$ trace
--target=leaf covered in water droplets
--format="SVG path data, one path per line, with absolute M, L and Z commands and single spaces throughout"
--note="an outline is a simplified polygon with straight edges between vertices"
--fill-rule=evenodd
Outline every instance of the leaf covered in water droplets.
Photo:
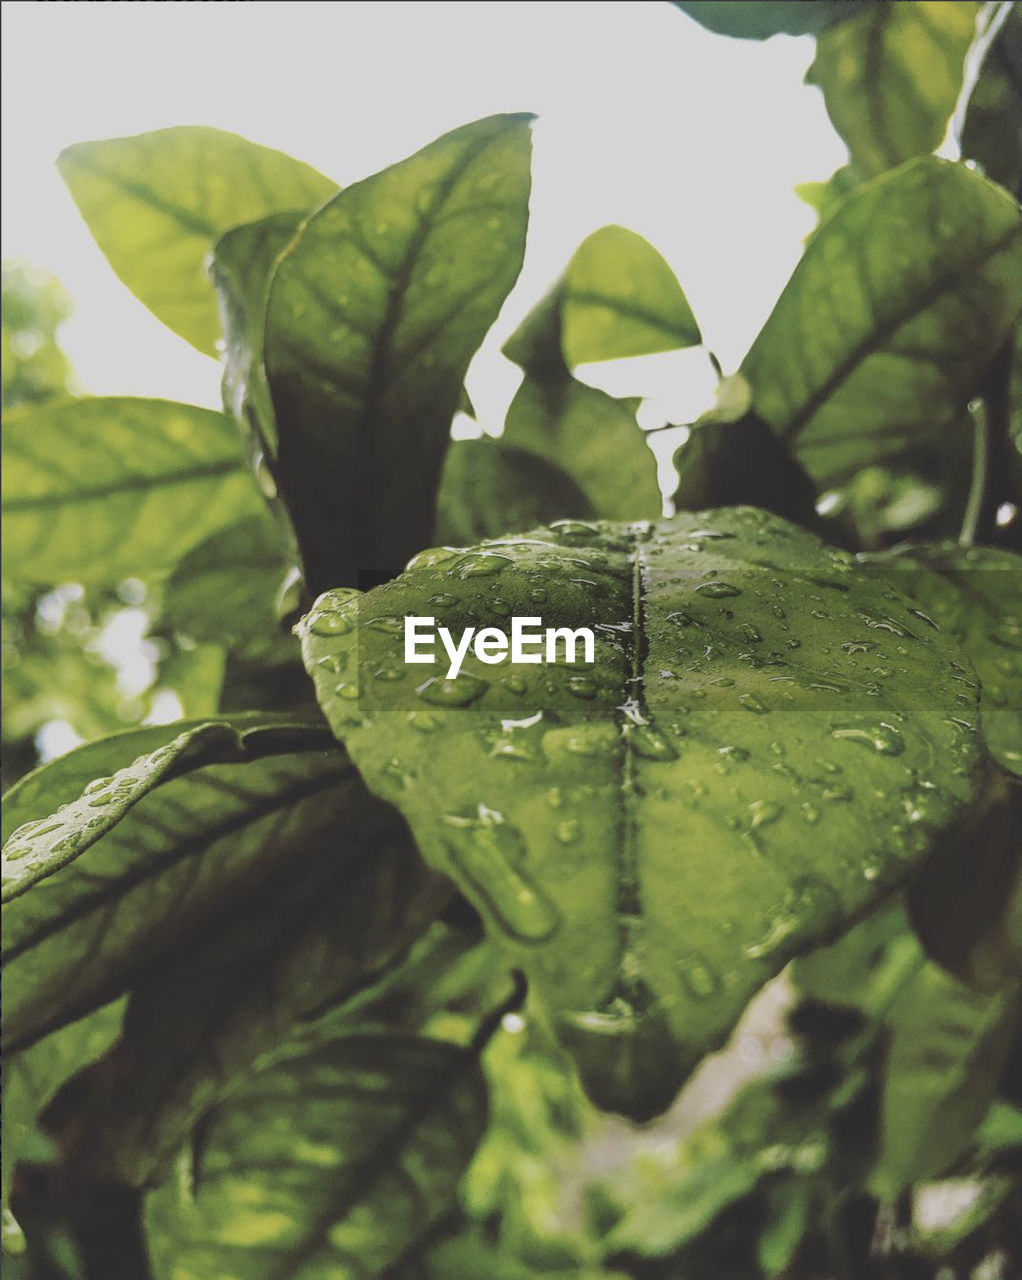
M 427 860 L 453 877 L 526 975 L 597 1102 L 636 1117 L 666 1108 L 695 1061 L 724 1038 L 753 992 L 797 953 L 833 933 L 903 882 L 959 807 L 973 798 L 979 756 L 974 685 L 960 679 L 966 660 L 955 642 L 921 620 L 884 578 L 779 518 L 745 507 L 639 525 L 564 523 L 468 549 L 424 551 L 399 578 L 368 593 L 327 592 L 300 625 L 304 658 L 327 716 L 371 787 L 404 812 Z M 404 617 L 434 617 L 458 639 L 466 626 L 509 628 L 509 617 L 541 618 L 541 626 L 594 629 L 594 662 L 550 665 L 486 664 L 470 652 L 458 677 L 445 679 L 446 658 L 433 667 L 404 664 Z
M 956 544 L 935 544 L 867 558 L 868 563 L 884 569 L 898 590 L 916 600 L 920 616 L 959 640 L 981 679 L 981 725 L 992 757 L 1006 770 L 1022 777 L 1022 557 L 1009 551 L 983 547 L 963 547 Z

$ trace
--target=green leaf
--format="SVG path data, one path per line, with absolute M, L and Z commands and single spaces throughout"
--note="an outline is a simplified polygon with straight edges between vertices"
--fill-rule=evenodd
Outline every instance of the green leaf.
M 934 964 L 924 964 L 896 998 L 887 1019 L 891 1034 L 880 1112 L 880 1142 L 870 1186 L 883 1198 L 891 1201 L 910 1184 L 926 1180 L 950 1167 L 968 1144 L 991 1103 L 1008 1051 L 1018 998 L 1018 987 L 984 997 L 956 982 Z
M 964 60 L 975 34 L 980 5 L 966 0 L 918 0 L 914 3 L 873 3 L 864 5 L 849 20 L 832 26 L 818 35 L 816 57 L 805 78 L 822 89 L 829 116 L 848 148 L 854 165 L 868 178 L 915 156 L 934 152 L 943 139 L 961 89 Z
M 337 1023 L 354 1024 L 347 1006 L 356 996 L 370 1000 L 385 969 L 431 924 L 452 895 L 451 885 L 424 865 L 400 814 L 372 797 L 351 768 L 330 794 L 329 827 L 312 827 L 307 810 L 299 823 L 277 829 L 278 848 L 265 853 L 277 861 L 253 882 L 241 878 L 204 919 L 184 927 L 171 950 L 143 970 L 136 969 L 121 1042 L 80 1093 L 76 1118 L 65 1144 L 70 1162 L 83 1164 L 91 1180 L 116 1180 L 138 1187 L 153 1179 L 210 1107 L 218 1104 L 259 1055 L 276 1054 L 300 1022 L 304 1041 L 324 1034 Z M 324 1009 L 332 1010 L 322 1031 L 316 1020 Z
M 700 344 L 700 330 L 682 289 L 668 263 L 649 242 L 626 228 L 610 224 L 592 233 L 575 252 L 563 276 L 533 310 L 505 344 L 503 353 L 537 379 L 557 378 L 579 364 L 656 353 Z
M 747 1198 L 769 1179 L 775 1188 L 789 1192 L 807 1184 L 780 1179 L 797 1173 L 803 1178 L 822 1169 L 827 1157 L 826 1120 L 829 1102 L 826 1092 L 802 1108 L 795 1107 L 783 1090 L 788 1081 L 783 1077 L 757 1080 L 740 1090 L 721 1113 L 705 1120 L 672 1149 L 666 1148 L 655 1162 L 649 1160 L 627 1199 L 624 1213 L 606 1241 L 609 1253 L 629 1257 L 664 1258 L 695 1241 L 726 1211 Z M 796 1214 L 796 1224 L 785 1223 L 788 1235 L 802 1235 Z M 783 1238 L 769 1243 L 769 1249 L 792 1247 Z
M 268 877 L 293 863 L 294 850 L 327 838 L 344 807 L 342 782 L 352 769 L 341 753 L 324 750 L 324 731 L 291 718 L 266 716 L 187 727 L 165 726 L 165 745 L 87 786 L 81 796 L 41 821 L 17 828 L 4 847 L 4 1028 L 7 1047 L 21 1047 L 117 995 L 135 979 L 140 968 L 164 955 L 184 929 L 199 925 L 226 901 L 243 892 L 255 894 Z M 124 734 L 115 743 L 132 760 L 134 734 Z
M 342 192 L 309 220 L 273 273 L 265 324 L 265 362 L 279 434 L 278 482 L 293 519 L 310 589 L 355 582 L 360 571 L 393 569 L 427 539 L 432 527 L 436 489 L 466 369 L 521 269 L 529 196 L 530 116 L 493 116 L 449 133 L 410 158 Z
M 1022 778 L 1022 556 L 1007 551 L 984 547 L 967 548 L 952 544 L 935 544 L 868 558 L 867 563 L 887 574 L 897 589 L 917 602 L 919 610 L 944 631 L 957 639 L 974 665 L 981 682 L 981 724 L 991 754 L 999 766 Z
M 501 441 L 506 446 L 530 452 L 566 473 L 580 490 L 592 510 L 601 517 L 613 519 L 654 519 L 662 510 L 656 460 L 635 420 L 634 412 L 609 395 L 569 377 L 557 382 L 537 382 L 527 375 L 509 408 Z
M 453 442 L 448 451 L 437 498 L 436 542 L 463 545 L 514 530 L 522 530 L 560 517 L 586 518 L 594 514 L 583 493 L 567 473 L 533 453 L 484 438 Z
M 277 440 L 275 420 L 263 362 L 264 326 L 270 283 L 277 261 L 296 235 L 305 215 L 293 210 L 230 229 L 215 242 L 210 260 L 210 275 L 216 289 L 225 344 L 222 392 L 225 409 L 262 448 L 275 453 Z
M 794 35 L 815 34 L 854 15 L 856 7 L 848 0 L 759 0 L 754 5 L 745 0 L 673 0 L 677 7 L 711 31 L 728 36 L 749 39 L 764 39 L 779 33 Z
M 1022 786 L 1000 770 L 991 770 L 981 803 L 940 842 L 907 896 L 911 923 L 930 956 L 960 980 L 989 993 L 1011 981 L 1022 982 Z
M 204 353 L 214 356 L 220 332 L 214 295 L 205 273 L 205 260 L 216 239 L 231 227 L 277 212 L 310 209 L 336 192 L 336 184 L 302 162 L 233 134 L 208 127 L 181 126 L 128 137 L 73 145 L 62 153 L 57 164 L 85 221 L 119 278 L 158 318 Z
M 835 943 L 797 962 L 791 974 L 796 987 L 819 1001 L 862 1009 L 865 1026 L 845 1057 L 876 1058 L 875 1048 L 885 1051 L 870 1065 L 877 1102 L 874 1119 L 859 1117 L 859 1140 L 868 1135 L 875 1147 L 863 1176 L 873 1194 L 892 1202 L 909 1184 L 925 1181 L 950 1168 L 971 1143 L 991 1103 L 1008 1051 L 1018 998 L 1017 984 L 984 996 L 956 981 L 925 956 L 898 907 L 873 914 Z
M 426 551 L 397 580 L 368 593 L 327 593 L 300 625 L 303 655 L 325 714 L 373 789 L 404 811 L 426 859 L 457 881 L 544 1003 L 595 1097 L 606 1106 L 646 1117 L 664 1108 L 695 1061 L 724 1038 L 752 993 L 796 953 L 831 933 L 901 883 L 972 790 L 980 749 L 961 691 L 959 647 L 910 613 L 910 602 L 801 530 L 756 510 L 730 509 L 641 526 L 598 526 L 571 522 L 463 551 Z M 508 615 L 542 616 L 542 626 L 592 627 L 597 635 L 594 667 L 491 666 L 470 655 L 457 679 L 444 679 L 445 667 L 405 666 L 402 615 L 436 616 L 458 639 L 463 626 L 505 625 Z
M 979 162 L 987 176 L 1017 195 L 1022 194 L 1022 14 L 1014 4 L 998 5 L 998 15 L 975 83 L 970 94 L 959 137 L 962 155 Z
M 577 364 L 658 352 L 699 344 L 701 336 L 687 300 L 668 264 L 647 241 L 620 226 L 607 226 L 593 233 L 577 250 L 563 276 L 504 345 L 504 353 L 525 371 L 525 378 L 507 413 L 502 442 L 533 453 L 565 471 L 579 486 L 597 516 L 614 519 L 652 518 L 662 509 L 654 457 L 635 421 L 634 408 L 572 378 L 569 370 Z
M 815 504 L 816 492 L 811 480 L 770 427 L 754 413 L 748 413 L 734 421 L 717 418 L 711 413 L 691 426 L 688 437 L 674 454 L 674 462 L 680 477 L 672 499 L 676 510 L 701 510 L 716 506 L 754 505 L 811 528 L 817 521 Z
M 195 641 L 220 644 L 251 661 L 279 662 L 295 655 L 297 649 L 290 637 L 282 635 L 273 604 L 288 565 L 282 537 L 267 513 L 213 535 L 182 558 L 168 582 L 164 597 L 164 611 L 169 624 Z
M 3 531 L 5 576 L 37 582 L 115 582 L 126 576 L 151 574 L 172 567 L 181 556 L 211 534 L 264 509 L 258 490 L 245 466 L 236 428 L 226 416 L 195 407 L 166 401 L 118 397 L 101 397 L 22 407 L 6 414 L 3 449 Z
M 887 460 L 949 428 L 1022 310 L 1022 221 L 1015 203 L 1000 189 L 961 166 L 925 157 L 863 186 L 841 204 L 814 237 L 741 367 L 753 390 L 753 406 L 787 442 L 814 479 L 823 486 L 841 483 L 865 464 Z
M 6 1212 L 16 1164 L 30 1143 L 37 1118 L 65 1082 L 106 1053 L 119 1035 L 124 1009 L 124 1001 L 118 1001 L 95 1011 L 85 1018 L 60 1029 L 22 1053 L 5 1055 L 3 1074 L 2 1105 L 3 1115 L 2 1138 L 3 1205 Z
M 151 1194 L 145 1216 L 156 1280 L 230 1275 L 240 1280 L 307 1280 L 326 1275 L 380 1276 L 416 1246 L 454 1202 L 455 1187 L 485 1124 L 485 1092 L 474 1054 L 445 1042 L 384 1035 L 344 1038 L 314 1053 L 286 1061 L 260 1073 L 209 1119 L 196 1176 Z

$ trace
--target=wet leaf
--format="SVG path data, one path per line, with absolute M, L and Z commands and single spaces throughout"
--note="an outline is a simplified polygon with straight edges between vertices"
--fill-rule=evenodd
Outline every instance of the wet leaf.
M 199 927 L 239 893 L 258 895 L 261 885 L 293 863 L 293 850 L 327 838 L 346 809 L 343 783 L 352 770 L 342 753 L 328 749 L 323 730 L 293 717 L 254 716 L 184 727 L 165 726 L 163 746 L 148 751 L 152 730 L 124 734 L 101 747 L 108 760 L 114 742 L 122 764 L 107 777 L 97 777 L 65 806 L 17 827 L 4 845 L 4 1035 L 7 1048 L 22 1048 L 127 989 L 141 970 L 174 946 L 184 930 Z M 56 792 L 62 788 L 71 768 L 58 760 Z M 80 749 L 93 757 L 102 744 Z
M 974 729 L 977 712 L 959 700 L 963 656 L 955 643 L 911 613 L 911 602 L 805 532 L 756 510 L 731 508 L 638 527 L 569 522 L 461 551 L 424 551 L 402 577 L 362 596 L 351 591 L 325 594 L 301 624 L 303 655 L 325 713 L 371 787 L 405 813 L 426 859 L 453 877 L 530 980 L 595 1098 L 605 1106 L 645 1117 L 665 1108 L 694 1062 L 726 1036 L 751 994 L 794 954 L 823 939 L 903 882 L 975 787 L 980 748 Z M 466 625 L 507 627 L 509 616 L 541 617 L 543 626 L 594 629 L 594 664 L 554 665 L 488 664 L 470 654 L 457 678 L 445 678 L 445 666 L 404 664 L 404 617 L 434 616 L 458 638 Z
M 309 219 L 272 276 L 265 322 L 265 363 L 278 432 L 277 480 L 294 524 L 310 589 L 357 581 L 358 572 L 394 569 L 431 534 L 437 485 L 466 369 L 518 274 L 522 262 L 530 185 L 530 116 L 494 116 L 449 133 L 410 158 L 343 191 Z
M 917 602 L 919 611 L 935 625 L 959 641 L 975 668 L 981 683 L 980 705 L 982 729 L 992 756 L 1001 767 L 1022 778 L 1022 556 L 1007 551 L 984 547 L 965 548 L 954 544 L 931 544 L 866 559 L 869 564 L 887 573 L 897 589 Z

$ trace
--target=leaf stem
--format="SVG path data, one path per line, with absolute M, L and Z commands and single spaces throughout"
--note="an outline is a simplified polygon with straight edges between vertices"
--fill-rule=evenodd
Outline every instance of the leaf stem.
M 524 1002 L 527 992 L 527 983 L 523 973 L 519 970 L 514 970 L 511 975 L 513 983 L 512 991 L 506 999 L 482 1018 L 473 1036 L 469 1046 L 472 1053 L 477 1055 L 481 1053 L 497 1030 L 505 1016 L 519 1009 Z
M 998 351 L 985 377 L 981 390 L 983 409 L 982 419 L 976 424 L 971 488 L 959 538 L 960 544 L 966 546 L 991 542 L 996 529 L 996 516 L 1007 466 L 1007 447 L 1010 405 L 1009 395 L 1012 353 L 1012 343 L 1009 339 Z

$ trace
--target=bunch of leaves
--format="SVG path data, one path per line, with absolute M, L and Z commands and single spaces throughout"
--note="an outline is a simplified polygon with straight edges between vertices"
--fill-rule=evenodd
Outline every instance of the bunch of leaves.
M 1014 1114 L 997 1095 L 1018 991 L 1019 559 L 997 543 L 1013 438 L 1011 352 L 1022 304 L 1022 219 L 989 147 L 979 171 L 931 156 L 954 106 L 976 16 L 974 5 L 682 5 L 744 35 L 814 31 L 815 72 L 854 164 L 752 349 L 679 451 L 678 516 L 663 520 L 654 461 L 634 408 L 582 383 L 579 364 L 701 344 L 702 334 L 672 269 L 652 246 L 620 226 L 595 231 L 504 348 L 524 374 L 499 439 L 450 441 L 467 370 L 522 266 L 529 199 L 529 116 L 496 116 L 461 128 L 345 190 L 291 157 L 216 130 L 190 127 L 71 147 L 59 163 L 79 208 L 119 276 L 166 324 L 211 356 L 222 343 L 224 413 L 146 399 L 83 398 L 12 409 L 5 434 L 5 571 L 16 583 L 158 583 L 162 625 L 215 670 L 208 704 L 186 721 L 99 737 L 21 779 L 4 803 L 4 1193 L 11 1198 L 6 1241 L 38 1276 L 209 1276 L 629 1274 L 862 1274 L 861 1204 L 874 1238 L 908 1189 L 964 1168 L 992 1205 L 944 1244 L 901 1233 L 887 1251 L 934 1263 L 983 1241 L 1015 1192 L 998 1162 L 1013 1150 Z M 806 1056 L 779 1081 L 757 1082 L 619 1202 L 595 1195 L 584 1231 L 559 1231 L 551 1175 L 600 1107 L 645 1122 L 663 1113 L 705 1055 L 724 1043 L 752 996 L 797 957 L 831 943 L 792 978 L 816 1003 L 802 1019 Z M 470 656 L 458 677 L 415 680 L 402 660 L 403 617 L 439 613 L 455 629 L 526 615 L 598 635 L 592 663 L 497 670 Z M 860 499 L 871 469 L 903 480 L 919 468 L 942 499 L 925 519 L 960 510 L 965 541 L 862 556 L 926 522 Z M 978 445 L 968 494 L 959 493 L 961 427 L 974 420 Z M 981 31 L 983 79 L 1008 20 Z M 905 888 L 920 943 L 887 907 Z M 964 850 L 977 882 L 955 913 Z M 837 493 L 853 519 L 827 520 L 824 492 Z M 989 115 L 962 136 L 993 138 Z

